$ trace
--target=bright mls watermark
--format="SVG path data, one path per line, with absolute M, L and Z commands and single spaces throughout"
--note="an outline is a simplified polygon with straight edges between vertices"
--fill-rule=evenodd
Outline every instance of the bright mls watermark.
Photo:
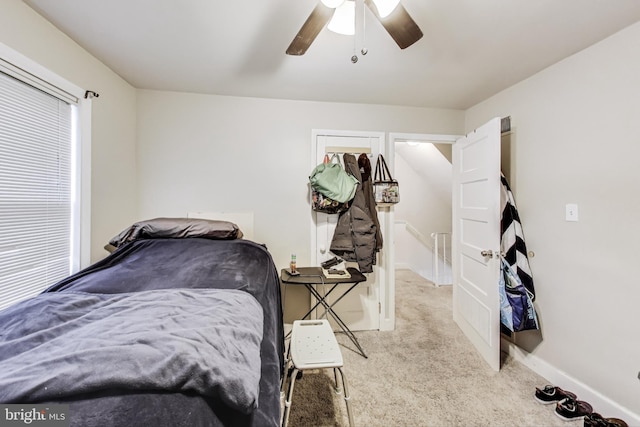
M 29 404 L 0 404 L 0 427 L 11 426 L 27 426 L 50 427 L 70 427 L 69 412 L 69 405 L 51 405 Z

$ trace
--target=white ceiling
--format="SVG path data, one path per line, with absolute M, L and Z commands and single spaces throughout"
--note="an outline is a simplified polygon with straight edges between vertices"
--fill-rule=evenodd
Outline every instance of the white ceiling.
M 400 50 L 373 15 L 360 4 L 360 14 L 365 16 L 364 43 L 362 30 L 356 37 L 338 35 L 324 29 L 304 56 L 286 56 L 285 51 L 318 0 L 24 0 L 32 7 L 136 88 L 256 97 L 465 109 L 559 61 L 640 20 L 640 0 L 401 0 L 404 6 L 423 31 L 425 37 L 405 50 Z M 350 59 L 356 47 L 358 53 L 363 45 L 370 51 L 354 65 Z

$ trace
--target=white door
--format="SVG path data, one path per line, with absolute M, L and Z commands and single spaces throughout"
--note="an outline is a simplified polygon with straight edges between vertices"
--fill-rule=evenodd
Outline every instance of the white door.
M 366 274 L 367 281 L 359 285 L 337 303 L 333 308 L 348 327 L 353 331 L 364 330 L 378 330 L 380 326 L 380 280 L 379 267 L 374 265 L 374 272 Z M 356 158 L 362 153 L 367 153 L 375 169 L 375 160 L 384 146 L 384 134 L 376 133 L 350 133 L 329 131 L 313 133 L 313 166 L 322 162 L 326 154 L 338 153 L 342 163 L 342 157 L 345 152 L 353 154 Z M 313 212 L 311 264 L 316 265 L 335 256 L 329 250 L 338 219 L 337 213 L 332 215 Z M 352 285 L 342 284 L 331 294 L 328 300 L 334 302 L 333 295 L 342 295 L 343 291 Z M 316 314 L 319 318 L 324 313 L 319 309 Z M 322 294 L 324 289 L 319 285 L 318 290 Z M 353 266 L 358 267 L 354 262 Z
M 496 118 L 455 142 L 453 146 L 453 225 L 453 314 L 454 320 L 492 368 L 496 371 L 500 369 L 500 319 L 498 285 L 499 274 L 500 226 L 500 144 L 501 122 L 500 118 Z

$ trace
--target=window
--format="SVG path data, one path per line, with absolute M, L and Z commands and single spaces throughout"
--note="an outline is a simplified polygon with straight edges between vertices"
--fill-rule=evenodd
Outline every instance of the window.
M 21 64 L 5 60 L 0 49 L 0 309 L 37 294 L 49 286 L 80 268 L 81 246 L 87 239 L 81 239 L 80 233 L 85 227 L 82 223 L 86 214 L 81 207 L 82 137 L 81 116 L 86 116 L 86 105 L 77 94 L 78 89 L 64 82 L 72 93 L 24 69 L 26 65 L 41 74 L 52 75 L 12 53 Z

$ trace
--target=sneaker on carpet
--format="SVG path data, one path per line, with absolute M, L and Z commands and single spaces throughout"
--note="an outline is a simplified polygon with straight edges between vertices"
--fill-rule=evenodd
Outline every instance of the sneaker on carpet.
M 593 410 L 592 406 L 588 403 L 584 401 L 580 401 L 570 397 L 568 397 L 563 400 L 557 403 L 555 410 L 556 415 L 562 419 L 566 421 L 570 421 L 582 418 L 590 414 L 592 414 Z
M 548 385 L 541 389 L 536 387 L 535 397 L 538 402 L 544 404 L 550 404 L 559 402 L 568 397 L 575 399 L 577 398 L 575 394 L 571 392 L 566 391 L 558 387 L 550 385 Z
M 628 427 L 628 424 L 624 421 L 620 419 L 616 418 L 604 418 L 598 413 L 593 412 L 593 413 L 586 415 L 584 419 L 584 427 Z

